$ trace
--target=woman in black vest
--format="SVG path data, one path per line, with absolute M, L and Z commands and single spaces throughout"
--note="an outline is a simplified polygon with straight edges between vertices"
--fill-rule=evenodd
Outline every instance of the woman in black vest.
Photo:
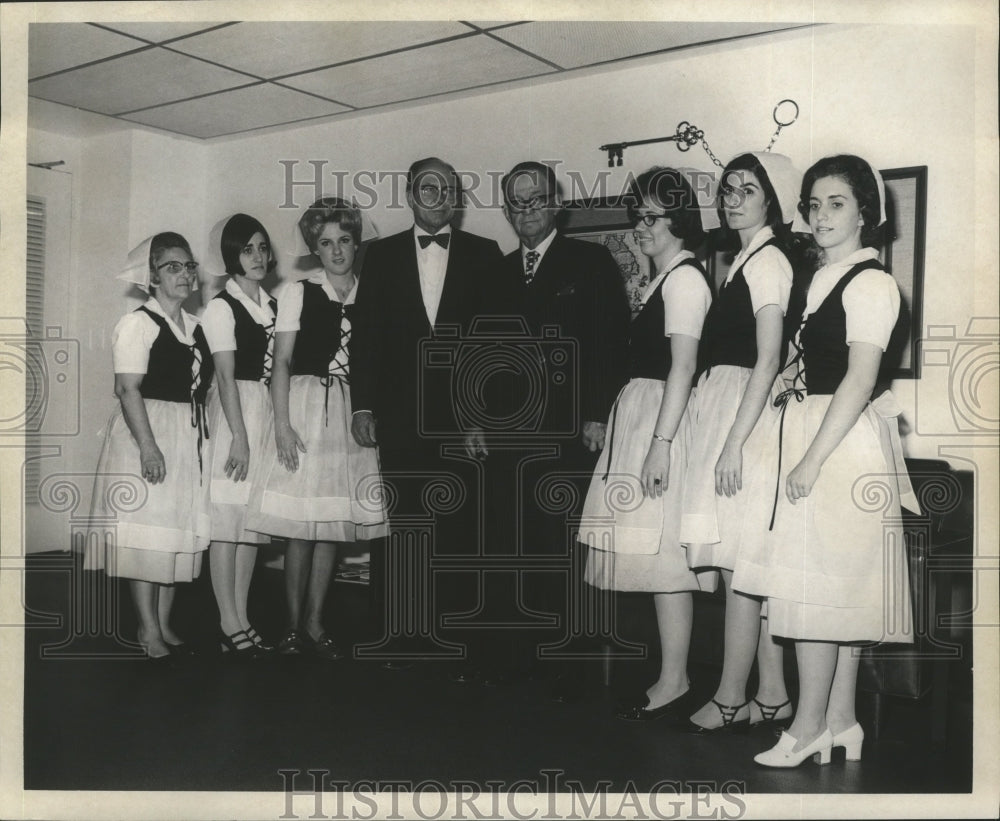
M 787 719 L 793 711 L 784 684 L 782 650 L 761 627 L 761 600 L 733 590 L 732 575 L 747 496 L 742 488 L 753 473 L 768 470 L 768 463 L 760 461 L 759 437 L 751 435 L 775 412 L 769 400 L 781 390 L 777 375 L 783 355 L 783 322 L 792 286 L 792 267 L 788 260 L 789 224 L 794 220 L 801 176 L 786 156 L 762 152 L 738 155 L 723 170 L 717 204 L 724 237 L 737 252 L 706 320 L 699 361 L 701 375 L 690 402 L 693 431 L 685 482 L 680 538 L 687 546 L 688 561 L 693 568 L 719 568 L 727 590 L 723 669 L 714 697 L 691 716 L 686 726 L 688 733 L 705 734 Z M 759 684 L 755 697 L 747 702 L 746 687 L 756 653 L 758 658 Z
M 202 446 L 206 434 L 204 401 L 212 375 L 212 358 L 197 319 L 180 308 L 197 281 L 197 267 L 186 239 L 170 231 L 153 236 L 129 256 L 133 264 L 123 276 L 152 294 L 144 305 L 120 319 L 112 334 L 115 392 L 121 404 L 108 423 L 97 470 L 91 514 L 93 530 L 86 548 L 85 569 L 104 569 L 109 576 L 128 578 L 138 618 L 138 641 L 150 659 L 186 652 L 186 647 L 169 625 L 176 582 L 190 582 L 199 575 L 210 532 L 206 487 L 202 480 Z
M 225 272 L 230 275 L 223 288 L 206 306 L 201 323 L 214 359 L 217 389 L 210 394 L 209 416 L 212 438 L 209 475 L 212 523 L 212 540 L 209 550 L 212 583 L 220 615 L 222 649 L 244 657 L 259 657 L 271 649 L 249 622 L 247 611 L 248 594 L 259 544 L 269 541 L 267 536 L 244 528 L 251 489 L 251 469 L 261 457 L 270 434 L 272 414 L 269 393 L 273 340 L 277 304 L 260 285 L 265 276 L 277 267 L 267 231 L 255 218 L 239 213 L 225 221 L 218 244 Z
M 661 645 L 661 668 L 658 680 L 649 687 L 642 702 L 619 714 L 622 719 L 642 722 L 675 713 L 686 704 L 689 687 L 687 664 L 693 605 L 691 591 L 699 589 L 699 578 L 689 569 L 678 535 L 687 423 L 685 411 L 696 366 L 699 337 L 712 298 L 704 270 L 691 252 L 704 238 L 696 196 L 684 176 L 672 168 L 653 168 L 638 176 L 633 194 L 638 205 L 629 213 L 638 247 L 650 260 L 653 273 L 639 314 L 633 319 L 630 336 L 630 378 L 616 400 L 608 424 L 607 444 L 601 455 L 584 506 L 579 538 L 590 546 L 585 579 L 602 590 L 653 592 Z
M 780 466 L 779 481 L 750 488 L 751 497 L 767 503 L 759 506 L 767 512 L 741 546 L 734 582 L 739 589 L 767 597 L 771 633 L 795 640 L 800 683 L 796 718 L 775 747 L 755 757 L 756 762 L 773 767 L 794 767 L 813 754 L 821 764 L 829 761 L 832 746 L 844 747 L 847 759 L 859 760 L 864 733 L 853 712 L 859 656 L 855 642 L 911 641 L 910 604 L 897 489 L 887 487 L 886 477 L 894 472 L 885 453 L 899 453 L 898 431 L 887 394 L 871 403 L 883 355 L 898 316 L 900 300 L 897 284 L 878 262 L 881 227 L 885 220 L 882 178 L 861 158 L 845 155 L 822 159 L 805 173 L 799 209 L 807 216 L 821 264 L 809 283 L 804 314 L 796 338 L 798 369 L 793 386 L 784 394 L 776 448 Z
M 321 198 L 304 212 L 298 224 L 305 243 L 323 266 L 301 281 L 287 284 L 279 294 L 271 391 L 274 420 L 273 436 L 251 499 L 250 528 L 289 540 L 284 562 L 288 629 L 278 648 L 281 654 L 294 655 L 310 652 L 333 661 L 343 654 L 322 624 L 323 605 L 336 562 L 337 544 L 378 537 L 386 533 L 376 450 L 358 447 L 351 434 L 348 349 L 357 281 L 352 268 L 361 234 L 361 212 L 336 198 Z

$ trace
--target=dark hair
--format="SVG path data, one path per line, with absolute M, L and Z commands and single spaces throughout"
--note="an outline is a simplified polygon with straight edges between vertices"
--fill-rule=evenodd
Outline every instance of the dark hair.
M 559 195 L 559 187 L 554 168 L 549 165 L 536 161 L 524 161 L 515 165 L 501 180 L 501 189 L 505 203 L 509 202 L 511 198 L 509 190 L 515 179 L 524 174 L 536 175 L 543 179 L 552 194 Z
M 299 229 L 304 240 L 311 252 L 315 253 L 317 242 L 327 224 L 335 224 L 351 235 L 357 245 L 361 244 L 362 224 L 360 211 L 341 198 L 329 197 L 322 197 L 309 206 L 298 221 Z
M 674 168 L 654 166 L 641 174 L 635 179 L 630 193 L 637 204 L 650 201 L 664 209 L 666 216 L 670 217 L 669 229 L 672 235 L 684 241 L 685 248 L 696 249 L 704 239 L 700 209 L 695 193 L 685 176 Z
M 819 179 L 827 177 L 836 177 L 844 181 L 850 188 L 858 204 L 863 221 L 861 233 L 861 243 L 867 247 L 881 247 L 884 240 L 884 226 L 879 225 L 881 214 L 881 205 L 877 181 L 869 164 L 864 160 L 854 155 L 836 155 L 821 159 L 812 165 L 804 175 L 798 206 L 799 212 L 808 223 L 809 217 L 809 202 L 814 184 Z
M 781 248 L 786 251 L 794 244 L 790 229 L 784 224 L 780 201 L 763 165 L 752 153 L 745 153 L 735 157 L 726 165 L 722 173 L 716 199 L 716 207 L 720 222 L 719 239 L 719 248 L 730 252 L 733 256 L 728 257 L 730 262 L 741 246 L 737 232 L 730 229 L 725 218 L 723 203 L 724 186 L 727 175 L 735 171 L 748 171 L 754 174 L 759 182 L 767 204 L 765 226 L 771 228 Z
M 239 261 L 240 256 L 244 248 L 253 236 L 257 233 L 262 233 L 269 248 L 268 254 L 267 273 L 272 272 L 276 266 L 276 261 L 269 236 L 263 225 L 253 217 L 242 213 L 237 213 L 229 219 L 223 229 L 220 242 L 222 256 L 225 267 L 227 273 L 232 274 L 244 275 L 245 273 Z
M 149 268 L 152 273 L 155 269 L 155 260 L 159 253 L 168 249 L 177 248 L 183 249 L 193 260 L 193 254 L 189 244 L 183 236 L 175 232 L 162 232 L 154 236 L 151 241 L 149 252 Z
M 416 161 L 412 163 L 407 172 L 406 183 L 406 190 L 410 192 L 415 178 L 423 172 L 429 167 L 435 165 L 440 165 L 450 169 L 452 174 L 455 178 L 456 186 L 459 184 L 457 172 L 450 164 L 436 157 L 428 157 Z

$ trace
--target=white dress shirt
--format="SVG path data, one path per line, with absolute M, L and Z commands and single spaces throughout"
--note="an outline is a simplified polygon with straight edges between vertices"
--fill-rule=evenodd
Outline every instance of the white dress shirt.
M 445 249 L 435 242 L 430 242 L 426 248 L 421 248 L 417 237 L 432 235 L 415 225 L 414 236 L 421 292 L 426 314 L 431 326 L 435 324 L 447 268 L 450 243 L 449 238 L 449 249 Z M 452 232 L 446 227 L 433 236 L 446 235 Z

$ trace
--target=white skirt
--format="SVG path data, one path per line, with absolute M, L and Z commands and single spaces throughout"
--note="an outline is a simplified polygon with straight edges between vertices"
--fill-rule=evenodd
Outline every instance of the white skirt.
M 590 547 L 585 574 L 586 581 L 595 587 L 623 591 L 672 592 L 715 588 L 715 574 L 695 574 L 689 567 L 678 534 L 681 492 L 690 426 L 685 413 L 670 449 L 671 458 L 667 485 L 660 498 L 643 498 L 640 482 L 640 474 L 653 434 L 663 396 L 665 382 L 653 379 L 632 379 L 621 391 L 608 426 L 608 439 L 599 459 L 584 505 L 578 538 Z
M 207 548 L 211 529 L 208 505 L 207 484 L 203 482 L 198 457 L 198 433 L 191 423 L 190 404 L 145 399 L 145 407 L 151 430 L 164 459 L 166 474 L 163 483 L 151 484 L 142 479 L 139 449 L 119 407 L 108 422 L 96 472 L 87 540 L 84 547 L 84 569 L 104 569 L 108 575 L 164 584 L 192 580 L 200 574 L 203 551 Z
M 273 536 L 314 541 L 350 542 L 384 536 L 387 531 L 385 510 L 376 449 L 359 447 L 351 434 L 352 415 L 348 387 L 335 379 L 327 391 L 319 377 L 299 375 L 291 377 L 289 396 L 289 421 L 307 449 L 298 454 L 299 468 L 292 473 L 278 462 L 272 419 L 268 427 L 263 453 L 253 477 L 246 528 Z
M 749 504 L 732 585 L 743 592 L 767 596 L 770 633 L 787 638 L 843 642 L 866 641 L 912 642 L 912 619 L 908 570 L 896 476 L 886 462 L 878 417 L 870 404 L 823 465 L 809 496 L 790 503 L 785 492 L 787 475 L 797 466 L 818 431 L 833 397 L 813 394 L 800 403 L 792 399 L 787 406 L 783 428 L 780 477 L 756 481 L 749 489 Z M 779 422 L 775 422 L 766 432 L 777 454 Z M 769 530 L 773 509 L 774 525 Z
M 715 468 L 745 393 L 752 370 L 738 366 L 717 365 L 701 378 L 688 407 L 693 430 L 683 488 L 680 540 L 687 546 L 688 561 L 691 567 L 713 567 L 732 570 L 735 565 L 737 548 L 748 498 L 747 489 L 755 477 L 764 482 L 772 481 L 777 468 L 776 457 L 766 453 L 766 439 L 758 431 L 769 426 L 777 414 L 772 402 L 782 384 L 777 379 L 755 427 L 742 449 L 742 489 L 731 497 L 716 494 Z
M 251 483 L 256 463 L 265 454 L 267 437 L 272 436 L 272 409 L 268 387 L 264 382 L 248 380 L 235 380 L 242 414 L 247 434 L 250 455 L 248 475 L 242 482 L 235 482 L 226 476 L 225 469 L 232 442 L 232 434 L 223 409 L 217 385 L 209 392 L 208 415 L 210 435 L 209 455 L 206 464 L 209 474 L 212 528 L 212 540 L 248 544 L 267 542 L 268 536 L 245 528 L 248 504 L 251 494 Z

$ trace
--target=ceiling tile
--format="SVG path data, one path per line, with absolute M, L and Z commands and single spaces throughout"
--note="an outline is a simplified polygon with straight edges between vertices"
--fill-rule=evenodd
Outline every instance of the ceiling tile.
M 549 66 L 481 34 L 470 37 L 302 75 L 284 80 L 286 84 L 322 95 L 356 107 L 367 107 L 414 99 L 447 92 L 551 72 Z
M 221 25 L 223 21 L 215 22 L 123 22 L 101 23 L 107 27 L 148 41 L 157 43 L 209 29 Z
M 490 29 L 500 27 L 507 27 L 524 24 L 514 21 L 474 21 L 467 21 L 472 25 L 482 29 Z
M 533 22 L 496 31 L 495 36 L 529 51 L 564 68 L 573 68 L 710 41 L 782 29 L 793 24 L 640 22 Z
M 208 138 L 338 113 L 349 109 L 294 90 L 266 83 L 163 106 L 125 116 L 124 119 L 200 138 Z
M 328 22 L 240 23 L 170 44 L 171 48 L 266 78 L 274 78 L 454 36 L 470 33 L 470 29 L 458 22 Z
M 144 43 L 129 37 L 114 33 L 83 23 L 31 23 L 29 27 L 28 78 L 36 78 L 86 63 L 144 47 Z
M 101 113 L 113 114 L 170 102 L 246 84 L 252 81 L 246 76 L 156 47 L 138 53 L 29 83 L 29 95 Z

